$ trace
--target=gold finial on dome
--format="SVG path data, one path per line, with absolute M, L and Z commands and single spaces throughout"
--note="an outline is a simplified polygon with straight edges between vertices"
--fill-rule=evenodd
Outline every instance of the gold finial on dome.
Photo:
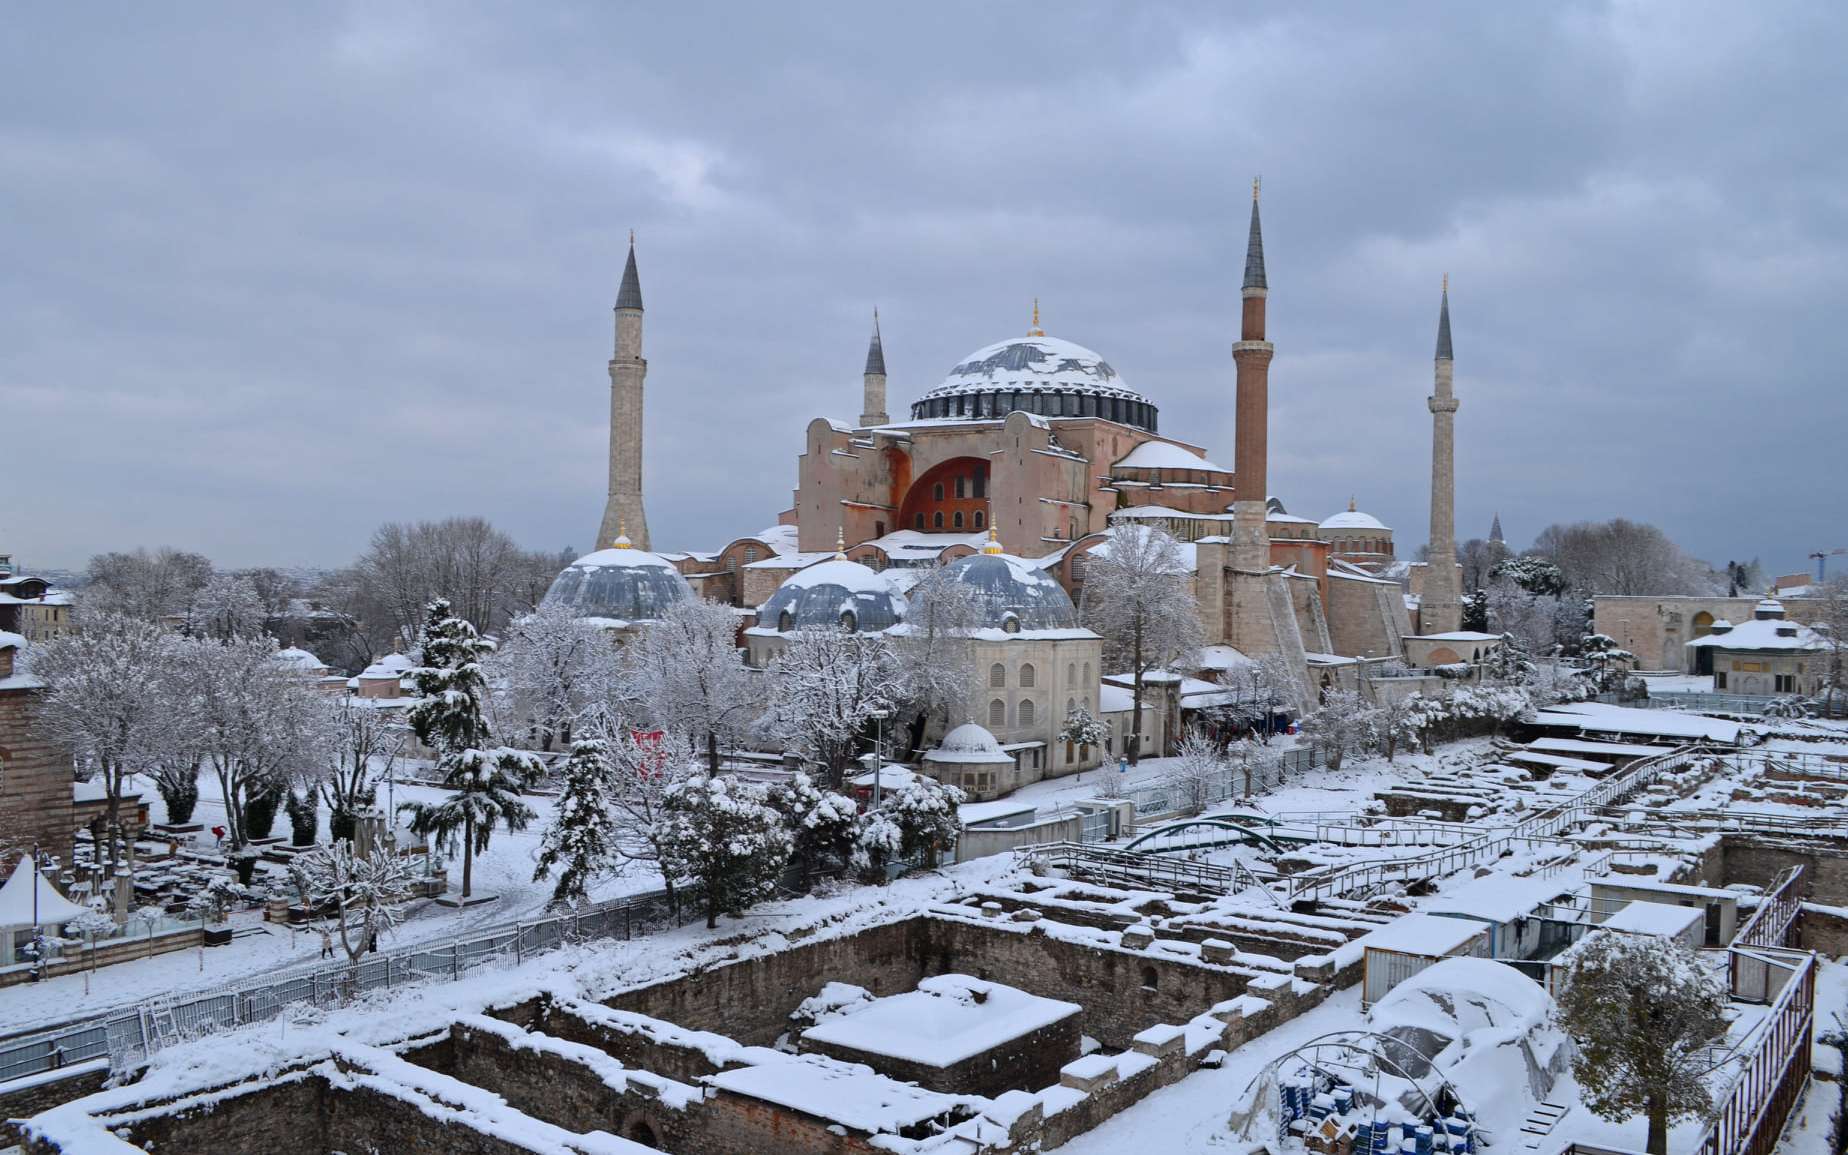
M 837 549 L 836 556 L 844 559 L 846 556 L 846 547 L 844 537 L 844 527 L 837 527 Z
M 987 540 L 983 547 L 982 552 L 989 555 L 1002 554 L 1004 550 L 996 535 L 995 530 L 991 523 L 988 533 Z
M 1027 335 L 1034 337 L 1044 337 L 1045 333 L 1040 323 L 1039 308 L 1037 297 L 1033 298 L 1032 323 Z
M 1351 496 L 1348 506 L 1348 512 L 1356 512 L 1357 508 L 1355 496 Z
M 612 548 L 619 549 L 632 549 L 632 542 L 626 534 L 626 526 L 623 520 L 619 519 L 619 533 L 612 543 Z

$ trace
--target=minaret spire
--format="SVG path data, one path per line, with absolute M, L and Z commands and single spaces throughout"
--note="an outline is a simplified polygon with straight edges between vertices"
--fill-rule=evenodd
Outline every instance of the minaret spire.
M 1268 293 L 1259 211 L 1260 182 L 1254 178 L 1245 270 L 1241 292 L 1242 308 L 1240 340 L 1232 347 L 1236 366 L 1234 527 L 1231 554 L 1232 567 L 1247 572 L 1267 572 L 1270 565 L 1267 518 L 1268 370 L 1274 348 L 1266 338 L 1266 309 Z
M 1032 320 L 1027 335 L 1031 337 L 1045 337 L 1045 332 L 1041 326 L 1038 299 L 1036 295 L 1033 299 L 1032 312 Z
M 861 428 L 866 428 L 888 424 L 890 419 L 886 411 L 886 370 L 877 307 L 873 311 L 873 325 L 863 372 L 863 409 L 860 419 Z
M 597 542 L 610 541 L 630 530 L 629 539 L 636 548 L 649 549 L 649 538 L 642 494 L 642 469 L 644 390 L 647 364 L 642 355 L 643 307 L 635 250 L 635 235 L 631 229 L 627 257 L 615 302 L 615 349 L 608 366 L 611 385 L 608 494 Z
M 1434 389 L 1426 404 L 1433 417 L 1432 473 L 1427 567 L 1421 601 L 1419 624 L 1421 633 L 1428 634 L 1455 631 L 1460 627 L 1460 585 L 1455 558 L 1454 507 L 1454 416 L 1460 404 L 1453 395 L 1453 363 L 1446 274 L 1443 284 L 1436 355 L 1434 361 Z

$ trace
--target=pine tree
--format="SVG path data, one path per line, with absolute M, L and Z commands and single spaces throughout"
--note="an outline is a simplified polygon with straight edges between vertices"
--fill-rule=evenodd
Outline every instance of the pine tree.
M 847 863 L 851 858 L 858 834 L 859 816 L 857 805 L 845 795 L 823 788 L 806 774 L 798 772 L 788 783 L 772 791 L 771 803 L 784 817 L 794 841 L 793 853 L 805 876 L 816 870 Z
M 480 662 L 493 648 L 493 643 L 479 637 L 471 623 L 451 615 L 448 601 L 440 598 L 430 603 L 420 643 L 422 665 L 411 672 L 420 700 L 408 710 L 408 721 L 421 741 L 438 752 L 436 768 L 451 796 L 438 803 L 409 802 L 399 807 L 411 815 L 411 830 L 421 836 L 434 836 L 439 850 L 452 854 L 459 845 L 463 856 L 463 900 L 472 897 L 472 856 L 487 849 L 495 827 L 503 824 L 511 831 L 523 830 L 536 814 L 519 796 L 519 789 L 535 782 L 543 770 L 536 755 L 505 747 L 489 747 L 490 733 L 482 711 L 486 687 Z
M 947 785 L 927 776 L 919 775 L 912 782 L 888 795 L 882 810 L 888 812 L 899 833 L 899 853 L 908 858 L 922 858 L 927 866 L 935 867 L 943 853 L 954 849 L 963 827 L 957 808 L 966 801 L 966 794 L 958 787 Z
M 540 881 L 555 868 L 560 868 L 551 901 L 555 907 L 585 901 L 590 880 L 610 870 L 617 857 L 612 772 L 605 742 L 599 739 L 579 739 L 573 743 L 570 755 L 562 771 L 562 791 L 552 823 L 543 837 L 533 880 Z
M 716 927 L 719 913 L 738 913 L 775 892 L 775 885 L 793 850 L 793 840 L 779 813 L 769 805 L 765 788 L 735 779 L 695 774 L 667 787 L 656 839 L 660 848 L 662 872 L 669 877 L 696 882 L 702 887 L 709 928 Z

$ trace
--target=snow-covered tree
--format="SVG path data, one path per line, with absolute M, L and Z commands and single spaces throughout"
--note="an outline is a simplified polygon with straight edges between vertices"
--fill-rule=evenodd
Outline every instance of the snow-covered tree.
M 93 556 L 87 565 L 80 616 L 86 620 L 93 615 L 121 615 L 156 624 L 169 615 L 184 614 L 195 593 L 209 581 L 214 571 L 210 560 L 199 554 L 165 547 L 153 551 L 113 552 Z
M 1420 742 L 1423 720 L 1422 701 L 1417 694 L 1402 696 L 1385 694 L 1375 708 L 1374 727 L 1377 740 L 1390 764 L 1400 749 L 1410 749 Z
M 176 757 L 179 714 L 172 699 L 174 639 L 154 623 L 123 615 L 86 612 L 81 630 L 60 636 L 32 654 L 31 672 L 45 683 L 36 723 L 42 734 L 73 754 L 80 777 L 99 779 L 105 793 L 104 832 L 108 841 L 107 864 L 112 875 L 118 864 L 117 843 L 121 835 L 121 800 L 126 779 Z
M 582 903 L 588 896 L 588 884 L 599 875 L 611 871 L 617 862 L 613 771 L 604 740 L 580 738 L 575 741 L 560 776 L 561 791 L 553 820 L 542 839 L 533 881 L 540 881 L 556 870 L 557 877 L 550 903 L 555 906 Z
M 509 831 L 522 831 L 536 814 L 518 793 L 541 777 L 543 766 L 535 754 L 493 745 L 483 713 L 484 681 L 481 662 L 494 648 L 468 621 L 452 616 L 448 602 L 440 598 L 430 604 L 420 643 L 421 664 L 411 675 L 421 699 L 409 709 L 409 723 L 423 743 L 438 752 L 436 768 L 451 796 L 437 803 L 404 803 L 399 808 L 411 815 L 411 830 L 421 836 L 433 836 L 440 851 L 451 854 L 459 847 L 463 856 L 463 900 L 472 896 L 472 856 L 487 849 L 496 826 L 505 825 Z
M 409 736 L 406 723 L 393 712 L 373 708 L 362 699 L 343 696 L 325 701 L 319 724 L 324 737 L 319 746 L 324 756 L 314 781 L 329 810 L 330 837 L 335 840 L 351 840 L 357 811 L 376 805 L 378 783 L 390 776 Z
M 1485 673 L 1489 677 L 1505 684 L 1524 684 L 1534 671 L 1535 663 L 1525 642 L 1511 633 L 1503 633 L 1499 647 L 1495 648 L 1483 664 Z
M 1293 705 L 1301 696 L 1300 678 L 1288 660 L 1279 654 L 1268 654 L 1222 671 L 1217 680 L 1231 696 L 1231 701 L 1213 710 L 1220 723 L 1236 730 L 1252 729 L 1261 741 L 1268 745 L 1275 710 Z
M 737 641 L 738 619 L 732 607 L 705 600 L 687 599 L 674 603 L 627 647 L 625 668 L 642 715 L 664 730 L 684 734 L 703 748 L 709 772 L 719 771 L 721 746 L 739 741 L 762 711 L 760 677 L 747 667 Z
M 379 850 L 365 857 L 356 854 L 350 842 L 337 842 L 297 856 L 290 866 L 291 875 L 311 910 L 332 909 L 342 947 L 348 958 L 352 974 L 356 976 L 362 955 L 376 948 L 378 937 L 400 924 L 405 904 L 411 896 L 412 878 L 399 856 Z
M 185 631 L 190 635 L 224 641 L 237 637 L 256 637 L 263 634 L 268 611 L 254 583 L 247 577 L 229 573 L 215 573 L 192 597 L 185 611 Z
M 1600 690 L 1607 690 L 1612 686 L 1613 676 L 1621 678 L 1623 672 L 1635 659 L 1635 655 L 1621 647 L 1614 638 L 1594 631 L 1583 636 L 1579 647 L 1581 655 L 1592 665 Z
M 183 678 L 193 695 L 191 738 L 220 784 L 231 848 L 241 850 L 251 838 L 267 833 L 248 829 L 252 810 L 266 813 L 271 820 L 290 782 L 317 772 L 325 758 L 324 697 L 276 659 L 277 644 L 266 636 L 227 639 L 189 638 L 178 646 Z
M 182 909 L 191 917 L 198 918 L 208 923 L 217 924 L 225 921 L 231 908 L 242 901 L 244 897 L 243 891 L 231 875 L 221 872 L 214 872 L 186 898 Z
M 969 697 L 976 675 L 969 635 L 982 621 L 982 605 L 978 593 L 943 566 L 930 568 L 910 592 L 911 613 L 891 637 L 900 696 L 907 715 L 908 748 L 914 752 L 921 747 L 932 720 L 947 728 L 951 720 L 966 717 Z
M 1365 753 L 1374 748 L 1377 740 L 1376 711 L 1355 692 L 1336 689 L 1327 692 L 1321 705 L 1302 719 L 1300 725 L 1305 739 L 1320 749 L 1325 765 L 1332 770 L 1339 770 L 1347 752 Z
M 292 787 L 288 788 L 284 802 L 284 807 L 290 822 L 292 846 L 308 846 L 314 843 L 318 832 L 319 796 L 313 786 L 307 786 L 299 791 Z
M 716 927 L 720 913 L 738 914 L 754 903 L 770 897 L 794 847 L 792 836 L 762 786 L 733 778 L 695 774 L 668 785 L 662 801 L 662 814 L 655 835 L 664 876 L 700 884 L 709 928 Z
M 1197 728 L 1190 728 L 1180 743 L 1175 757 L 1171 760 L 1161 782 L 1174 792 L 1176 808 L 1190 815 L 1198 814 L 1211 802 L 1221 786 L 1228 780 L 1230 768 L 1224 752 L 1216 741 Z
M 893 712 L 901 691 L 890 646 L 882 636 L 831 628 L 798 630 L 786 636 L 786 644 L 769 666 L 770 698 L 766 719 L 772 733 L 824 769 L 828 787 L 838 790 L 855 747 L 876 715 Z
M 899 853 L 908 858 L 922 857 L 927 866 L 936 866 L 942 854 L 955 848 L 963 828 L 958 809 L 966 800 L 966 795 L 960 788 L 942 783 L 926 775 L 918 775 L 907 785 L 886 795 L 881 810 L 889 815 L 899 832 Z
M 569 606 L 545 605 L 513 621 L 489 664 L 491 681 L 502 689 L 505 698 L 502 729 L 523 731 L 529 744 L 546 751 L 571 742 L 575 725 L 601 685 L 600 667 L 617 661 L 616 647 L 601 630 L 579 618 Z
M 1064 742 L 1081 747 L 1088 746 L 1102 747 L 1106 743 L 1109 731 L 1107 726 L 1093 715 L 1083 702 L 1077 702 L 1069 709 L 1062 724 L 1059 737 Z
M 1727 1033 L 1726 994 L 1693 949 L 1672 938 L 1595 930 L 1574 949 L 1566 965 L 1557 1008 L 1558 1025 L 1578 1044 L 1571 1066 L 1590 1110 L 1604 1119 L 1624 1121 L 1641 1111 L 1648 1122 L 1646 1150 L 1654 1155 L 1666 1155 L 1669 1125 L 1677 1118 L 1703 1116 L 1712 1106 L 1705 1076 L 1714 1066 L 1707 1049 Z
M 816 870 L 848 864 L 854 851 L 860 823 L 858 807 L 853 800 L 845 795 L 823 788 L 806 774 L 797 772 L 789 782 L 772 789 L 769 802 L 781 813 L 793 839 L 793 856 L 805 877 Z
M 1124 523 L 1113 527 L 1109 541 L 1093 549 L 1085 558 L 1080 610 L 1087 625 L 1104 637 L 1106 663 L 1132 674 L 1134 705 L 1127 753 L 1132 763 L 1139 759 L 1143 724 L 1143 684 L 1146 673 L 1160 668 L 1188 666 L 1203 642 L 1196 601 L 1189 587 L 1189 572 L 1176 540 L 1157 528 Z

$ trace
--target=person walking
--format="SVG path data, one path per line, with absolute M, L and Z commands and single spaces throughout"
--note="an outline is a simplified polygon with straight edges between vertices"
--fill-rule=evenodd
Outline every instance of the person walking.
M 319 927 L 321 939 L 321 958 L 325 959 L 334 957 L 333 942 L 330 928 L 323 922 Z

